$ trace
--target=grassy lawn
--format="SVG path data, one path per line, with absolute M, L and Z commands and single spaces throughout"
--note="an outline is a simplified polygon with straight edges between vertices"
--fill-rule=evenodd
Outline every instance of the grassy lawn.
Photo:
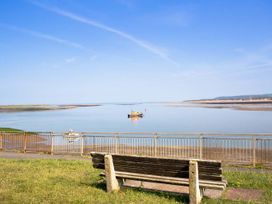
M 18 129 L 5 127 L 0 127 L 0 132 L 13 133 L 25 133 L 23 132 L 30 134 L 38 134 L 36 132 L 26 131 Z
M 9 132 L 24 132 L 21 130 L 12 128 L 0 127 L 0 131 Z
M 139 190 L 128 189 L 114 194 L 109 194 L 105 192 L 105 184 L 99 180 L 99 172 L 101 171 L 92 168 L 89 161 L 65 160 L 45 160 L 47 159 L 27 160 L 0 159 L 0 203 L 88 203 L 115 203 L 117 204 L 122 203 L 126 204 L 131 203 L 138 203 L 142 204 L 151 203 L 181 203 L 182 200 L 186 200 L 186 197 L 176 196 L 164 193 L 146 192 Z M 230 187 L 256 188 L 264 190 L 265 194 L 262 203 L 267 203 L 272 202 L 272 174 L 245 172 L 229 172 L 224 175 L 229 182 Z M 204 199 L 202 203 L 230 203 L 230 201 Z

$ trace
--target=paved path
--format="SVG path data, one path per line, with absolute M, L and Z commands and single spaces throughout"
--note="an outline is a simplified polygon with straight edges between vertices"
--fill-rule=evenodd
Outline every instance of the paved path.
M 75 160 L 89 160 L 89 158 L 83 157 L 76 155 L 52 155 L 46 154 L 30 153 L 26 153 L 8 152 L 0 152 L 0 158 L 20 159 L 58 159 Z

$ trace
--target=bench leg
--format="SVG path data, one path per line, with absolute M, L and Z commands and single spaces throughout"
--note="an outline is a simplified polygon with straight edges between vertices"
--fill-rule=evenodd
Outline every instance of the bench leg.
M 201 194 L 199 186 L 198 168 L 198 164 L 197 161 L 190 161 L 189 168 L 189 194 L 190 204 L 199 204 L 201 201 Z
M 110 155 L 106 155 L 104 156 L 105 168 L 105 174 L 106 180 L 107 192 L 111 192 L 118 191 L 120 189 L 119 184 L 116 178 L 115 173 L 113 162 L 112 156 Z
M 202 199 L 203 198 L 205 189 L 204 188 L 200 188 L 200 198 Z

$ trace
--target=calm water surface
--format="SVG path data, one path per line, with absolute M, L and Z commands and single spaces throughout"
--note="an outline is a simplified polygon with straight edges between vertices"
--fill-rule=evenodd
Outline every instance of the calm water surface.
M 67 131 L 70 129 L 77 131 L 117 131 L 122 132 L 126 131 L 133 132 L 141 132 L 145 131 L 152 132 L 178 131 L 185 132 L 233 132 L 237 133 L 244 132 L 265 133 L 272 132 L 272 111 L 243 111 L 227 109 L 196 108 L 182 107 L 173 107 L 162 104 L 119 105 L 110 104 L 94 107 L 86 107 L 73 109 L 53 111 L 28 112 L 12 113 L 0 113 L 0 127 L 10 127 L 27 130 L 36 131 Z M 144 117 L 137 121 L 133 121 L 126 116 L 132 110 L 144 112 Z

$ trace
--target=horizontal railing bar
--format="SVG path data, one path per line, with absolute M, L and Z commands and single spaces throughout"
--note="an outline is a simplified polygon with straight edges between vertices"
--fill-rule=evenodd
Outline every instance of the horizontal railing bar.
M 204 136 L 208 135 L 215 136 L 252 136 L 272 136 L 272 133 L 210 133 L 192 132 L 81 132 L 81 134 L 122 134 L 127 134 L 132 135 L 130 134 L 143 135 L 148 135 L 152 134 L 159 135 L 199 135 Z
M 92 137 L 101 138 L 118 138 L 123 139 L 121 138 L 132 139 L 139 138 L 150 139 L 154 139 L 154 137 L 152 136 L 148 137 L 150 136 L 125 136 L 121 135 L 117 136 L 97 135 L 82 135 L 82 137 L 89 138 L 87 137 L 94 138 Z M 205 139 L 222 140 L 247 140 L 251 141 L 253 139 L 251 138 L 225 138 L 207 137 L 203 137 L 200 139 Z M 175 139 L 180 140 L 184 139 L 184 137 L 172 137 L 170 136 L 166 137 L 160 136 L 156 136 L 157 139 Z M 192 139 L 197 140 L 200 138 L 198 137 L 191 137 L 189 136 L 185 138 L 187 139 Z M 259 138 L 256 140 L 272 140 L 272 138 Z M 53 135 L 55 136 L 64 137 L 61 135 Z
M 116 135 L 120 136 L 125 135 L 145 136 L 149 137 L 154 136 L 158 137 L 161 136 L 166 137 L 181 136 L 185 136 L 206 137 L 214 136 L 233 137 L 241 136 L 256 137 L 261 137 L 259 136 L 268 137 L 272 137 L 272 133 L 216 133 L 186 132 L 76 132 L 83 136 L 94 135 L 96 136 L 101 135 Z M 51 132 L 31 131 L 20 132 L 16 131 L 0 131 L 0 133 L 10 133 L 17 134 L 28 133 L 45 134 L 57 136 L 58 135 L 63 135 L 67 132 Z

